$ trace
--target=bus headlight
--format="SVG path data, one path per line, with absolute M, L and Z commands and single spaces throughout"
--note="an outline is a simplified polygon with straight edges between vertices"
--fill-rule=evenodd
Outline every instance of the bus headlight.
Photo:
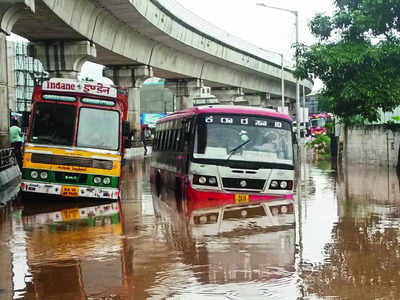
M 270 188 L 274 188 L 278 187 L 278 181 L 274 180 L 272 182 L 271 180 Z
M 193 175 L 193 184 L 200 185 L 209 186 L 213 186 L 217 187 L 218 186 L 217 179 L 215 176 L 197 175 Z
M 209 177 L 208 183 L 209 181 L 210 185 L 215 185 L 216 183 L 216 177 Z
M 93 182 L 96 184 L 99 184 L 101 182 L 101 178 L 97 176 L 93 178 Z
M 269 208 L 273 216 L 282 215 L 293 214 L 293 205 L 291 204 L 286 204 L 288 205 L 284 205 L 270 206 Z
M 206 177 L 202 176 L 198 178 L 200 179 L 198 180 L 200 184 L 205 184 L 207 181 Z
M 209 215 L 209 221 L 212 223 L 216 223 L 218 218 L 218 215 L 216 214 L 213 214 Z
M 203 215 L 204 216 L 200 216 L 199 220 L 200 224 L 204 224 L 207 223 L 207 216 Z
M 292 190 L 293 186 L 293 181 L 291 180 L 272 180 L 269 187 L 270 189 L 279 190 Z
M 273 216 L 277 216 L 279 213 L 279 208 L 277 207 L 272 207 L 271 210 L 271 212 Z
M 213 224 L 217 223 L 218 219 L 218 213 L 211 212 L 213 213 L 209 213 L 202 215 L 194 216 L 194 220 L 193 218 L 194 224 Z
M 48 178 L 48 173 L 44 171 L 40 173 L 40 178 L 44 180 Z
M 103 184 L 107 185 L 110 184 L 111 180 L 110 177 L 105 177 L 103 180 Z
M 36 171 L 31 171 L 30 175 L 33 179 L 37 179 L 39 177 L 39 173 Z

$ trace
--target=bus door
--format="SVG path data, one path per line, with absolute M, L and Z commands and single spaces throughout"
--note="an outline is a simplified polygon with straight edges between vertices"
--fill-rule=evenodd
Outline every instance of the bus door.
M 187 174 L 189 159 L 190 161 L 190 141 L 191 119 L 183 119 L 177 131 L 177 138 L 176 152 L 177 150 L 176 163 L 177 173 L 180 176 Z
M 187 118 L 182 120 L 180 125 L 179 132 L 179 140 L 177 148 L 177 156 L 176 165 L 177 169 L 176 188 L 176 196 L 178 201 L 186 198 L 185 191 L 187 190 L 188 180 L 187 176 L 189 168 L 190 156 L 191 151 L 192 147 L 192 137 L 191 139 L 193 128 L 193 118 Z

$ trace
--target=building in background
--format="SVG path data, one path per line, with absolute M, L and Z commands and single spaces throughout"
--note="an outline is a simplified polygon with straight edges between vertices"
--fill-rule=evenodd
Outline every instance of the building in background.
M 13 111 L 14 112 L 16 111 L 15 90 L 15 66 L 14 62 L 15 60 L 14 47 L 13 43 L 9 42 L 7 44 L 7 68 L 8 72 L 7 76 L 8 84 L 8 107 L 9 111 Z
M 310 94 L 306 96 L 306 106 L 310 115 L 313 114 L 319 113 L 319 100 L 320 94 L 318 93 L 313 93 L 315 94 Z
M 140 93 L 140 97 L 141 101 L 140 106 L 142 113 L 166 113 L 174 111 L 174 95 L 170 89 L 164 87 L 164 79 L 154 79 L 152 78 L 144 83 L 141 88 Z
M 48 77 L 48 73 L 44 71 L 43 67 L 39 60 L 33 58 L 28 55 L 28 47 L 29 43 L 23 42 L 8 41 L 9 65 L 9 71 L 15 73 L 11 80 L 9 97 L 10 101 L 10 106 L 11 111 L 18 112 L 30 111 L 33 89 L 35 82 L 41 83 L 42 80 Z

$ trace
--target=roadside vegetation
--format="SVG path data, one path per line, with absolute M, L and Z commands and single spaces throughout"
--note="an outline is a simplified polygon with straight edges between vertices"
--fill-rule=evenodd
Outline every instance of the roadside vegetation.
M 400 0 L 335 0 L 336 10 L 332 16 L 317 14 L 310 23 L 311 32 L 318 38 L 318 42 L 312 46 L 299 44 L 296 48 L 297 62 L 296 75 L 300 78 L 319 78 L 323 81 L 325 86 L 321 92 L 322 97 L 326 99 L 326 110 L 341 118 L 345 124 L 366 120 L 370 122 L 378 121 L 380 117 L 380 112 L 391 112 L 400 105 Z
M 331 159 L 331 150 L 330 146 L 331 142 L 331 135 L 333 132 L 334 128 L 334 124 L 335 123 L 331 122 L 327 124 L 327 134 L 320 134 L 315 136 L 311 141 L 306 143 L 306 146 L 311 149 L 318 157 L 319 160 Z
M 329 136 L 326 134 L 319 134 L 321 135 L 316 135 L 310 142 L 306 143 L 306 146 L 311 149 L 314 153 L 314 154 L 318 156 L 318 159 L 328 159 L 331 157 L 330 148 L 330 144 L 331 140 Z

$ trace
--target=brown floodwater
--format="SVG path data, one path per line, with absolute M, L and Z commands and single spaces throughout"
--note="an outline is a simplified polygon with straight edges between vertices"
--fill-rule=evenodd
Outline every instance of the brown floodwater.
M 350 166 L 345 169 L 332 170 L 330 162 L 317 163 L 307 160 L 297 170 L 295 225 L 270 228 L 268 221 L 258 219 L 246 226 L 240 220 L 233 222 L 222 231 L 216 229 L 214 224 L 191 225 L 166 201 L 152 200 L 149 179 L 150 158 L 130 160 L 124 168 L 122 201 L 110 202 L 61 200 L 56 198 L 37 198 L 18 200 L 0 210 L 0 299 L 226 299 L 400 299 L 400 182 L 395 170 Z

